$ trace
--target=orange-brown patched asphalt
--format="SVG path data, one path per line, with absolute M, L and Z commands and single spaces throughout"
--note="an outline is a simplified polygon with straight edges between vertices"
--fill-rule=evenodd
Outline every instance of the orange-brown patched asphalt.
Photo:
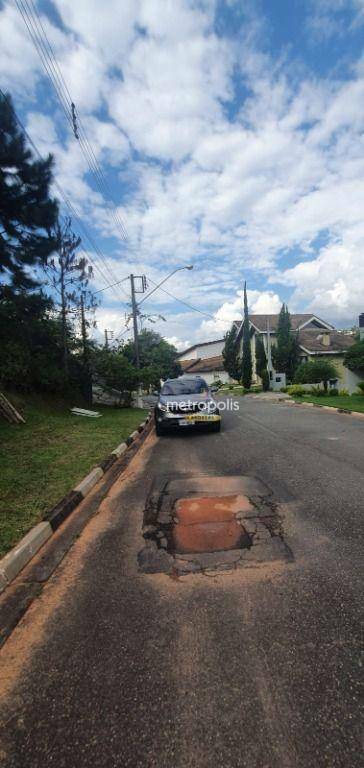
M 172 532 L 172 547 L 176 553 L 196 553 L 220 551 L 239 548 L 246 532 L 236 518 L 237 512 L 248 512 L 253 510 L 252 506 L 248 498 L 242 495 L 231 495 L 229 496 L 205 497 L 197 497 L 181 499 L 177 501 L 175 509 L 176 519 Z

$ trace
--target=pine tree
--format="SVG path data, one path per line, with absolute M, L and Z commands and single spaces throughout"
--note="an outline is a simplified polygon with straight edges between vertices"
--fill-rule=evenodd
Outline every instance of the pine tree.
M 246 285 L 245 281 L 244 288 L 244 310 L 243 333 L 242 365 L 242 383 L 245 389 L 250 389 L 252 381 L 252 356 L 251 349 L 250 328 L 248 308 Z
M 27 274 L 27 270 L 43 264 L 55 248 L 55 241 L 51 234 L 51 230 L 57 220 L 58 206 L 56 201 L 50 198 L 49 189 L 52 177 L 53 158 L 49 155 L 46 160 L 35 160 L 30 150 L 26 148 L 25 136 L 18 128 L 10 95 L 0 96 L 0 271 L 11 279 L 14 288 L 30 288 L 36 286 L 36 281 Z
M 288 380 L 292 381 L 299 362 L 299 352 L 298 333 L 292 332 L 291 327 L 291 320 L 289 311 L 287 306 L 284 302 L 279 315 L 277 333 L 277 345 L 272 350 L 273 363 L 277 372 L 286 374 Z
M 92 295 L 87 289 L 88 282 L 92 275 L 92 267 L 88 265 L 87 259 L 78 255 L 77 250 L 82 240 L 74 234 L 71 227 L 71 219 L 67 218 L 62 226 L 58 221 L 55 230 L 55 237 L 58 256 L 48 260 L 47 269 L 51 284 L 58 297 L 58 304 L 60 308 L 60 318 L 63 355 L 63 367 L 66 378 L 68 374 L 69 348 L 68 342 L 70 317 L 81 312 L 81 330 L 84 337 L 86 327 L 84 314 L 85 310 L 96 308 Z
M 258 335 L 256 339 L 256 370 L 259 377 L 262 378 L 265 371 L 267 371 L 267 358 L 266 354 L 263 340 L 261 335 Z
M 239 356 L 239 350 L 237 342 L 237 327 L 233 324 L 230 330 L 225 335 L 225 344 L 222 352 L 224 367 L 224 369 L 232 379 L 239 380 L 241 372 L 241 364 Z

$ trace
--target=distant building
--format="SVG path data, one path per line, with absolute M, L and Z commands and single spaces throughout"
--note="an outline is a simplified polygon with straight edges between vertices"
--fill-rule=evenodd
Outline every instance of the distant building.
M 179 353 L 177 359 L 180 364 L 184 374 L 197 374 L 202 376 L 206 381 L 210 385 L 219 380 L 225 383 L 229 382 L 230 378 L 228 374 L 224 369 L 222 353 L 224 346 L 224 339 L 219 339 L 213 341 L 196 344 Z
M 312 314 L 291 314 L 292 332 L 298 332 L 298 338 L 301 362 L 305 362 L 319 358 L 325 358 L 336 365 L 338 374 L 337 379 L 332 381 L 330 385 L 347 389 L 351 392 L 355 391 L 359 378 L 343 366 L 344 354 L 356 342 L 352 336 L 336 330 L 331 324 Z M 276 345 L 279 314 L 261 315 L 249 315 L 251 334 L 251 340 L 253 367 L 253 380 L 256 384 L 261 382 L 256 373 L 256 340 L 259 335 L 262 339 L 267 353 L 268 349 L 268 332 L 272 349 Z M 239 320 L 233 323 L 238 330 L 237 341 L 242 352 L 243 321 Z

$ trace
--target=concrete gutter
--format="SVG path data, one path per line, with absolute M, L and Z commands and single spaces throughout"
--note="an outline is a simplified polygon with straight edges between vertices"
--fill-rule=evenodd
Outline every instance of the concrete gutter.
M 51 509 L 45 514 L 43 521 L 34 526 L 20 541 L 17 545 L 0 560 L 0 593 L 4 591 L 15 578 L 59 527 L 71 514 L 84 498 L 88 495 L 109 469 L 127 450 L 130 445 L 145 431 L 151 420 L 151 412 L 149 412 L 147 419 L 139 425 L 138 429 L 131 434 L 126 440 L 114 449 L 97 467 L 93 468 L 89 474 Z

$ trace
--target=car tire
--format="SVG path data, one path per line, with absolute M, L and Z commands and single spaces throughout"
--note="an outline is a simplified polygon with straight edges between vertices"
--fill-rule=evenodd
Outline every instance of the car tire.
M 157 420 L 155 426 L 156 429 L 156 432 L 157 436 L 162 436 L 165 434 L 165 430 L 164 429 Z
M 213 423 L 211 426 L 211 431 L 216 432 L 220 432 L 221 430 L 221 421 L 220 421 Z

